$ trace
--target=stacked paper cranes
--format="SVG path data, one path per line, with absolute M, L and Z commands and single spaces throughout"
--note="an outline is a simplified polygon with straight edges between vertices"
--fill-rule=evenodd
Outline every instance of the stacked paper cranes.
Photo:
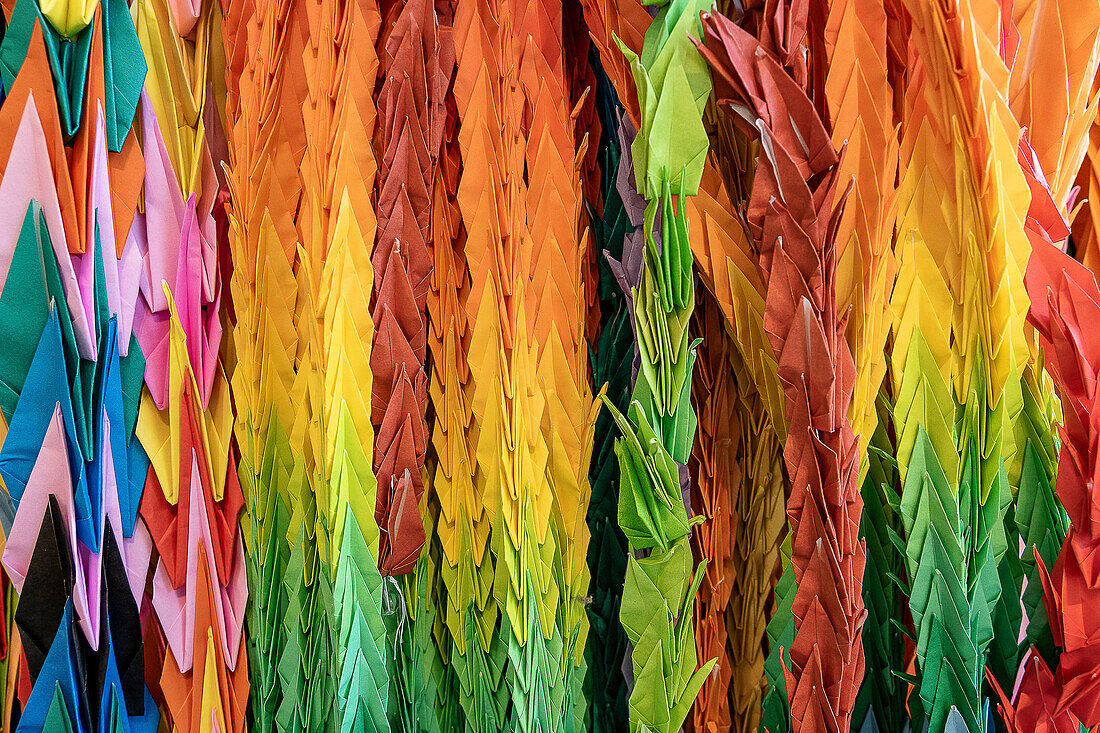
M 5 212 L 3 314 L 6 330 L 3 413 L 7 429 L 0 457 L 6 493 L 4 568 L 10 582 L 5 725 L 30 730 L 155 730 L 162 718 L 183 729 L 207 720 L 226 730 L 242 730 L 249 684 L 241 627 L 248 595 L 239 522 L 242 499 L 230 448 L 233 408 L 218 357 L 223 303 L 218 251 L 219 183 L 205 132 L 220 126 L 217 102 L 207 94 L 207 75 L 219 65 L 207 55 L 218 8 L 171 8 L 159 2 L 58 5 L 23 1 L 5 6 L 6 29 L 0 48 L 3 59 L 5 165 L 0 194 Z
M 371 366 L 376 377 L 371 397 L 373 421 L 378 433 L 375 462 L 379 488 L 376 516 L 383 532 L 380 565 L 387 574 L 402 574 L 412 568 L 424 544 L 424 529 L 417 505 L 424 488 L 421 477 L 427 440 L 426 414 L 427 382 L 425 368 L 427 344 L 426 305 L 432 264 L 428 246 L 431 206 L 445 118 L 445 97 L 454 54 L 449 34 L 441 39 L 430 3 L 406 4 L 386 40 L 381 96 L 384 115 L 380 130 L 382 151 L 378 233 L 371 265 L 379 275 L 375 285 L 373 318 L 376 331 Z
M 631 296 L 638 366 L 628 411 L 624 415 L 604 398 L 624 436 L 615 446 L 620 468 L 619 522 L 627 541 L 628 557 L 620 618 L 630 642 L 634 681 L 629 706 L 631 725 L 641 730 L 672 731 L 680 728 L 716 660 L 712 658 L 697 669 L 692 607 L 703 578 L 706 559 L 696 568 L 690 545 L 691 526 L 684 488 L 691 481 L 686 469 L 697 420 L 690 397 L 697 343 L 690 340 L 689 326 L 696 299 L 686 216 L 688 198 L 699 190 L 707 143 L 701 116 L 712 88 L 704 66 L 686 33 L 698 31 L 698 5 L 688 0 L 663 6 L 647 32 L 640 56 L 619 42 L 629 62 L 637 92 L 640 126 L 631 147 L 636 192 L 647 200 L 640 239 L 623 251 L 620 280 Z M 675 134 L 669 134 L 673 125 L 681 126 Z
M 767 282 L 764 321 L 777 356 L 786 399 L 785 412 L 790 422 L 784 454 L 793 489 L 788 505 L 795 591 L 791 605 L 795 632 L 783 670 L 794 730 L 847 730 L 864 664 L 860 633 L 865 614 L 861 590 L 866 551 L 858 536 L 858 520 L 863 504 L 857 488 L 857 446 L 847 414 L 855 372 L 850 349 L 841 336 L 835 303 L 835 221 L 841 209 L 834 210 L 837 156 L 808 97 L 760 43 L 722 17 L 708 16 L 705 55 L 723 81 L 719 94 L 728 86 L 730 103 L 742 103 L 754 117 L 765 154 L 758 163 L 747 216 Z M 810 368 L 810 364 L 832 365 L 832 369 Z
M 0 56 L 0 680 L 0 727 L 15 731 L 702 731 L 1071 731 L 1100 729 L 1092 498 L 1097 317 L 1100 6 L 1095 0 L 822 0 L 816 3 L 601 0 L 1 0 Z
M 1030 316 L 1052 358 L 1050 366 L 1061 397 L 1065 422 L 1060 432 L 1063 442 L 1056 489 L 1072 522 L 1058 558 L 1050 570 L 1041 564 L 1044 600 L 1055 644 L 1063 650 L 1053 671 L 1034 647 L 1026 656 L 1021 685 L 1009 695 L 999 689 L 1001 715 L 1008 730 L 1052 731 L 1072 727 L 1093 728 L 1100 720 L 1100 713 L 1092 694 L 1096 681 L 1090 671 L 1096 652 L 1096 634 L 1086 616 L 1073 607 L 1084 608 L 1094 593 L 1088 581 L 1089 548 L 1094 547 L 1089 479 L 1093 462 L 1088 450 L 1082 452 L 1080 446 L 1089 440 L 1089 405 L 1093 399 L 1090 377 L 1093 349 L 1078 319 L 1090 317 L 1100 301 L 1095 278 L 1091 272 L 1048 243 L 1038 243 L 1027 270 L 1028 291 L 1034 297 Z
M 457 141 L 462 170 L 455 194 L 464 265 L 443 275 L 468 278 L 445 287 L 462 292 L 456 322 L 465 322 L 464 355 L 443 349 L 439 363 L 465 362 L 469 376 L 463 391 L 465 435 L 457 434 L 461 453 L 447 458 L 456 469 L 437 485 L 448 597 L 448 627 L 462 715 L 473 730 L 555 728 L 576 725 L 583 716 L 583 646 L 588 630 L 582 598 L 587 591 L 587 476 L 591 437 L 592 404 L 584 340 L 586 290 L 581 271 L 590 235 L 582 229 L 579 166 L 586 142 L 578 147 L 573 126 L 574 88 L 561 2 L 494 3 L 457 2 L 454 21 L 457 64 L 453 89 L 457 110 Z

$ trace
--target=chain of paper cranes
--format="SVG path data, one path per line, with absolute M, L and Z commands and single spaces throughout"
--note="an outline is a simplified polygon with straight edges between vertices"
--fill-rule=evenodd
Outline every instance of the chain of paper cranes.
M 1081 733 L 1100 724 L 1100 0 L 573 0 L 0 0 L 0 690 L 0 731 L 59 733 L 435 732 L 608 733 Z

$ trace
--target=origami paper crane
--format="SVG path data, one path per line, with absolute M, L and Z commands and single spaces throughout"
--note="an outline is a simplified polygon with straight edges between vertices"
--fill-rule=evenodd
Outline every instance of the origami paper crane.
M 380 131 L 383 151 L 379 173 L 378 232 L 373 254 L 375 342 L 371 353 L 372 385 L 372 422 L 377 433 L 375 468 L 379 490 L 374 515 L 385 531 L 381 536 L 379 561 L 385 574 L 405 574 L 416 563 L 425 539 L 418 503 L 424 491 L 421 476 L 427 444 L 427 426 L 424 419 L 427 397 L 427 376 L 424 369 L 427 347 L 427 330 L 424 317 L 432 266 L 428 248 L 430 208 L 436 176 L 434 168 L 442 138 L 443 99 L 453 61 L 453 48 L 443 46 L 428 3 L 406 3 L 386 41 L 382 69 L 385 80 L 380 95 L 383 116 Z
M 1100 724 L 1091 616 L 1092 343 L 1100 158 L 1096 103 L 1100 13 L 1070 0 L 1003 3 L 854 0 L 753 2 L 722 9 L 694 0 L 523 0 L 224 2 L 205 0 L 0 0 L 0 602 L 0 726 L 31 731 L 605 731 L 991 731 L 994 694 L 1006 731 L 1071 731 Z
M 793 489 L 787 505 L 791 536 L 791 575 L 795 588 L 791 603 L 795 631 L 782 664 L 792 730 L 847 730 L 865 665 L 859 631 L 866 617 L 861 588 L 867 549 L 857 532 L 863 502 L 858 492 L 858 446 L 847 416 L 856 371 L 835 308 L 835 223 L 844 205 L 844 197 L 833 210 L 838 158 L 809 99 L 778 61 L 756 39 L 718 14 L 704 17 L 705 42 L 698 47 L 722 81 L 717 90 L 732 108 L 744 107 L 744 124 L 757 130 L 766 155 L 758 165 L 747 213 L 749 230 L 755 241 L 768 288 L 763 321 L 776 353 L 790 427 L 784 454 Z M 812 368 L 812 364 L 830 364 L 829 370 Z

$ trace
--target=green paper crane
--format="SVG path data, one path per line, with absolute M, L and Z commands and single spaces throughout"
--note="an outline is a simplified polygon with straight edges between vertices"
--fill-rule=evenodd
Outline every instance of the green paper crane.
M 705 64 L 692 44 L 688 32 L 699 33 L 698 16 L 707 5 L 697 0 L 674 0 L 660 9 L 647 31 L 640 56 L 619 43 L 633 71 L 641 112 L 640 129 L 631 147 L 638 192 L 650 200 L 644 216 L 644 253 L 640 283 L 630 290 L 641 365 L 625 417 L 605 395 L 600 395 L 623 435 L 614 445 L 620 471 L 618 521 L 629 545 L 620 620 L 631 642 L 635 684 L 629 700 L 630 731 L 669 733 L 679 730 L 716 659 L 698 668 L 692 617 L 693 600 L 703 578 L 702 567 L 694 568 L 689 538 L 692 525 L 683 501 L 680 477 L 695 437 L 696 419 L 690 403 L 691 374 L 695 359 L 695 344 L 689 343 L 688 326 L 694 306 L 694 278 L 687 232 L 685 196 L 697 192 L 709 143 L 700 118 L 712 88 Z M 659 244 L 654 233 L 658 210 L 661 215 Z M 673 206 L 673 187 L 678 193 L 678 205 Z

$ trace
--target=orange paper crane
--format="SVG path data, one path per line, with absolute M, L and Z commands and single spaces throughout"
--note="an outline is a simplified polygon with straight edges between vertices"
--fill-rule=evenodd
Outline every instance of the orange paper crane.
M 448 568 L 458 565 L 460 557 L 471 559 L 472 553 L 459 552 L 459 545 L 473 540 L 472 528 L 480 519 L 480 511 L 473 503 L 473 463 L 469 455 L 467 431 L 470 418 L 468 401 L 462 396 L 469 379 L 465 340 L 467 325 L 462 294 L 469 286 L 463 243 L 461 216 L 454 198 L 461 164 L 454 116 L 449 113 L 433 187 L 431 234 L 428 242 L 432 263 L 427 302 L 428 346 L 433 366 L 429 374 L 429 397 L 436 417 L 431 427 L 431 441 L 436 460 L 431 483 L 433 498 L 439 507 L 436 532 L 445 561 L 441 571 L 445 576 Z M 458 623 L 452 614 L 465 613 L 465 607 L 449 609 L 445 621 L 447 625 Z
M 197 604 L 194 610 L 195 618 L 194 663 L 185 674 L 178 670 L 178 663 L 170 651 L 162 670 L 160 684 L 167 710 L 177 730 L 191 730 L 243 731 L 246 705 L 249 691 L 248 665 L 241 661 L 234 670 L 228 665 L 217 639 L 221 631 L 218 617 L 210 603 L 212 589 L 209 569 L 204 556 L 199 562 L 198 575 Z
M 784 667 L 792 730 L 847 731 L 864 664 L 860 630 L 866 616 L 861 590 L 866 545 L 859 539 L 858 446 L 847 416 L 856 371 L 835 308 L 835 230 L 838 211 L 832 210 L 838 160 L 821 120 L 801 89 L 776 58 L 754 38 L 721 15 L 704 15 L 706 46 L 698 45 L 715 72 L 720 97 L 746 106 L 751 116 L 746 125 L 759 131 L 764 152 L 758 164 L 747 216 L 767 281 L 765 324 L 777 354 L 790 425 L 784 453 L 794 489 L 788 503 L 796 593 L 793 600 L 796 634 L 790 652 L 790 668 Z
M 1054 202 L 1065 210 L 1072 206 L 1071 190 L 1092 136 L 1097 96 L 1096 77 L 1100 54 L 1100 5 L 1093 3 L 1075 3 L 1070 0 L 1025 0 L 1012 5 L 1012 24 L 1016 31 L 1007 30 L 1005 42 L 1009 56 L 1006 60 L 1011 70 L 1008 102 L 1019 125 L 1028 131 L 1028 138 L 1047 177 Z M 1091 187 L 1080 196 L 1094 197 Z
M 1098 541 L 1095 493 L 1096 461 L 1095 443 L 1097 404 L 1095 369 L 1100 347 L 1087 325 L 1100 316 L 1100 291 L 1092 273 L 1050 243 L 1036 243 L 1025 278 L 1031 299 L 1030 321 L 1035 325 L 1048 358 L 1048 367 L 1061 396 L 1064 421 L 1060 431 L 1062 446 L 1055 488 L 1071 520 L 1070 529 L 1051 573 L 1042 568 L 1045 604 L 1054 642 L 1063 649 L 1052 677 L 1044 661 L 1034 653 L 1027 662 L 1019 694 L 1011 703 L 1002 692 L 1002 716 L 1012 731 L 1058 731 L 1100 725 L 1100 701 L 1096 671 L 1100 649 L 1100 634 L 1088 605 L 1097 594 L 1094 563 Z
M 707 568 L 708 583 L 724 586 L 731 599 L 724 619 L 730 643 L 731 729 L 746 732 L 758 730 L 764 689 L 764 637 L 780 554 L 780 542 L 785 523 L 786 488 L 779 436 L 785 434 L 783 395 L 772 345 L 764 327 L 764 282 L 750 244 L 714 155 L 705 168 L 699 194 L 688 200 L 690 240 L 697 270 L 723 317 L 723 329 L 733 341 L 727 357 L 736 375 L 736 417 L 742 439 L 738 460 L 740 487 L 730 494 L 737 500 L 716 510 L 711 521 L 718 521 L 718 513 L 729 514 L 741 526 L 732 544 L 732 568 L 722 564 Z M 718 119 L 719 138 L 740 136 L 736 144 L 750 145 L 728 119 Z M 711 720 L 707 705 L 718 705 L 713 695 L 696 703 L 696 725 Z M 721 167 L 738 176 L 746 162 L 729 151 Z M 700 650 L 700 662 L 714 654 Z M 737 201 L 737 208 L 743 210 L 746 201 Z M 704 690 L 714 687 L 709 680 Z
M 237 367 L 234 382 L 242 415 L 237 431 L 244 465 L 250 467 L 250 562 L 264 592 L 255 605 L 262 620 L 282 616 L 281 623 L 259 622 L 253 634 L 253 647 L 268 656 L 257 659 L 259 726 L 319 725 L 334 717 L 347 725 L 384 722 L 389 689 L 381 649 L 385 647 L 376 543 L 369 359 L 373 330 L 369 307 L 374 279 L 369 257 L 376 223 L 371 198 L 376 165 L 370 143 L 374 128 L 373 80 L 378 69 L 374 49 L 380 17 L 373 2 L 347 4 L 323 1 L 293 6 L 270 2 L 226 7 L 224 40 L 233 75 L 226 106 L 235 121 L 231 131 L 233 228 L 240 276 L 235 281 Z M 308 685 L 306 699 L 292 692 Z
M 499 89 L 503 58 L 509 54 L 496 21 L 484 3 L 467 0 L 455 4 L 454 37 L 457 63 L 453 88 L 458 124 L 454 137 L 462 169 L 454 184 L 454 218 L 441 216 L 447 228 L 436 234 L 435 269 L 439 273 L 439 308 L 446 319 L 433 328 L 442 336 L 441 387 L 431 395 L 440 416 L 433 441 L 441 457 L 436 485 L 441 506 L 439 531 L 446 561 L 441 568 L 448 596 L 447 625 L 455 647 L 451 660 L 458 680 L 459 703 L 472 730 L 491 731 L 504 727 L 502 706 L 484 705 L 478 697 L 490 690 L 495 699 L 502 685 L 503 649 L 496 628 L 499 616 L 493 593 L 498 582 L 488 539 L 500 496 L 492 486 L 501 479 L 498 461 L 504 457 L 503 445 L 491 446 L 494 437 L 503 444 L 504 337 L 511 336 L 506 310 L 504 233 L 514 215 L 504 198 L 504 138 L 499 114 L 509 111 Z M 439 449 L 443 432 L 447 436 L 445 452 Z
M 370 304 L 376 278 L 370 257 L 377 226 L 373 197 L 378 165 L 371 146 L 377 119 L 374 91 L 379 62 L 375 50 L 381 23 L 379 8 L 373 0 L 350 3 L 321 2 L 318 15 L 309 16 L 311 41 L 305 50 L 306 60 L 333 74 L 330 85 L 317 78 L 307 96 L 316 111 L 305 134 L 315 142 L 307 148 L 307 158 L 318 183 L 307 185 L 312 200 L 309 226 L 298 220 L 309 257 L 324 260 L 314 273 L 319 277 L 317 308 L 321 346 L 318 359 L 323 377 L 317 386 L 323 419 L 320 445 L 324 458 L 325 506 L 319 507 L 328 535 L 333 576 L 334 688 L 321 702 L 334 698 L 342 729 L 376 729 L 385 726 L 390 698 L 390 681 L 386 666 L 387 638 L 381 610 L 384 604 L 397 613 L 399 600 L 383 601 L 388 592 L 378 570 L 379 530 L 375 517 L 377 486 L 373 469 L 374 435 L 370 397 L 373 383 L 370 356 L 375 333 Z
M 894 185 L 897 169 L 898 142 L 893 127 L 891 88 L 886 74 L 887 17 L 880 0 L 842 0 L 830 4 L 825 41 L 830 57 L 825 89 L 830 110 L 832 142 L 837 150 L 844 148 L 838 174 L 841 185 L 854 180 L 852 196 L 848 201 L 837 232 L 837 308 L 839 317 L 849 317 L 845 334 L 856 363 L 857 377 L 850 417 L 863 454 L 876 426 L 875 398 L 886 371 L 885 345 L 889 328 L 888 299 L 896 268 L 892 249 Z M 861 463 L 861 475 L 865 470 L 865 461 Z
M 372 421 L 377 432 L 374 463 L 379 488 L 375 514 L 381 529 L 380 568 L 384 574 L 402 574 L 412 570 L 426 538 L 417 504 L 424 490 L 421 477 L 427 441 L 425 417 L 427 397 L 426 353 L 427 347 L 426 304 L 432 267 L 428 245 L 432 201 L 445 114 L 444 99 L 454 58 L 448 32 L 445 48 L 429 1 L 415 0 L 404 5 L 393 27 L 383 41 L 380 101 L 381 122 L 378 131 L 381 160 L 378 196 L 378 233 L 371 265 L 376 272 L 373 313 L 375 342 L 370 363 L 374 374 L 372 393 Z
M 617 39 L 631 49 L 636 51 L 642 48 L 644 35 L 651 19 L 645 8 L 638 0 L 582 0 L 583 16 L 594 44 L 599 52 L 602 64 L 633 126 L 637 128 L 640 121 L 636 90 L 629 63 L 617 49 Z
M 729 187 L 722 177 L 716 157 L 710 156 L 704 171 L 698 195 L 688 200 L 688 221 L 692 253 L 702 281 L 714 296 L 725 318 L 725 328 L 731 335 L 752 386 L 764 402 L 772 428 L 781 439 L 786 435 L 783 392 L 777 372 L 778 368 L 775 352 L 764 327 L 765 282 L 755 261 L 756 256 L 737 209 L 743 209 L 747 201 L 734 201 Z
M 432 364 L 429 375 L 429 399 L 435 418 L 430 428 L 434 465 L 428 464 L 431 475 L 428 491 L 435 522 L 431 552 L 438 568 L 435 642 L 442 656 L 459 670 L 463 654 L 481 650 L 473 612 L 467 613 L 476 597 L 481 599 L 476 608 L 485 608 L 491 591 L 492 574 L 476 572 L 485 554 L 487 528 L 479 498 L 475 493 L 473 474 L 476 466 L 470 451 L 470 374 L 467 359 L 469 329 L 464 304 L 470 285 L 464 248 L 465 237 L 460 210 L 455 197 L 461 168 L 461 155 L 456 116 L 452 107 L 448 110 L 441 153 L 433 188 L 430 252 L 433 266 L 427 302 L 429 354 Z M 438 691 L 441 710 L 458 711 L 453 697 L 458 695 L 454 673 Z M 450 719 L 441 721 L 441 727 L 454 723 Z
M 698 430 L 692 451 L 693 511 L 707 518 L 693 534 L 693 546 L 697 558 L 707 558 L 705 577 L 693 606 L 697 651 L 700 662 L 717 657 L 716 671 L 704 683 L 694 710 L 694 723 L 697 731 L 729 731 L 732 724 L 729 689 L 735 671 L 728 654 L 727 610 L 730 604 L 736 576 L 735 547 L 742 527 L 737 511 L 740 501 L 738 493 L 743 483 L 741 427 L 736 409 L 737 393 L 731 361 L 731 339 L 725 331 L 724 318 L 712 296 L 700 295 L 692 319 L 691 337 L 703 339 L 693 375 L 692 393 L 698 418 Z
M 790 489 L 784 470 L 782 448 L 759 394 L 749 386 L 743 371 L 739 371 L 737 380 L 738 394 L 738 417 L 740 421 L 743 447 L 741 457 L 742 484 L 737 493 L 738 502 L 735 508 L 741 527 L 734 550 L 734 569 L 731 603 L 726 616 L 731 646 L 730 657 L 734 672 L 731 682 L 732 712 L 732 730 L 751 733 L 759 729 L 764 695 L 768 691 L 764 672 L 766 632 L 780 565 L 781 543 L 786 525 L 785 501 Z
M 479 503 L 488 515 L 495 573 L 491 589 L 502 614 L 500 631 L 494 631 L 493 612 L 482 608 L 487 559 L 479 557 L 481 528 L 474 524 L 470 545 L 459 546 L 459 566 L 480 567 L 478 580 L 465 575 L 449 587 L 453 606 L 477 609 L 481 649 L 471 649 L 468 621 L 450 631 L 461 643 L 458 668 L 464 708 L 477 688 L 496 689 L 496 675 L 508 668 L 512 709 L 501 711 L 521 726 L 559 715 L 570 685 L 580 694 L 574 649 L 564 649 L 563 637 L 583 628 L 584 614 L 573 587 L 588 587 L 583 562 L 587 528 L 584 522 L 588 430 L 581 279 L 585 241 L 579 233 L 580 198 L 559 3 L 458 3 L 455 17 L 457 68 L 455 87 L 463 168 L 456 195 L 466 236 L 465 253 L 472 285 L 465 306 L 470 329 L 468 352 L 471 381 L 471 452 L 477 464 L 471 499 L 463 508 L 476 516 Z M 483 667 L 482 655 L 507 648 L 510 662 L 487 674 L 472 674 Z M 494 725 L 486 713 L 466 711 L 480 725 Z M 445 516 L 449 499 L 441 496 Z M 549 677 L 535 670 L 555 670 Z
M 528 39 L 520 52 L 519 79 L 523 92 L 528 144 L 525 153 L 528 187 L 525 203 L 531 250 L 525 308 L 532 374 L 538 376 L 531 386 L 543 403 L 538 428 L 546 453 L 546 469 L 528 478 L 534 504 L 552 503 L 546 519 L 536 514 L 536 532 L 553 538 L 562 563 L 562 577 L 556 581 L 559 598 L 547 598 L 539 614 L 544 637 L 560 635 L 570 644 L 559 664 L 566 683 L 567 704 L 581 707 L 581 659 L 589 625 L 581 598 L 587 594 L 589 579 L 586 557 L 590 535 L 586 519 L 590 492 L 587 471 L 592 449 L 593 409 L 585 334 L 587 294 L 583 277 L 591 239 L 587 225 L 582 223 L 582 192 L 579 171 L 587 150 L 587 135 L 578 142 L 575 123 L 583 99 L 574 107 L 570 54 L 574 49 L 563 19 L 562 0 L 533 0 L 517 5 L 516 39 Z M 554 635 L 548 633 L 551 610 L 556 612 Z M 532 402 L 532 421 L 538 412 L 537 401 Z
M 226 75 L 233 87 L 226 101 L 229 121 L 228 140 L 229 235 L 233 264 L 231 286 L 233 309 L 232 385 L 236 409 L 235 433 L 246 506 L 242 526 L 251 578 L 257 587 L 250 606 L 249 644 L 252 666 L 254 725 L 261 731 L 273 730 L 280 709 L 284 718 L 293 712 L 298 675 L 303 665 L 291 655 L 299 646 L 299 618 L 288 618 L 289 593 L 307 580 L 305 531 L 288 537 L 290 521 L 301 526 L 300 487 L 310 485 L 300 437 L 292 449 L 290 437 L 305 401 L 297 388 L 297 354 L 310 348 L 295 326 L 295 312 L 311 298 L 309 282 L 301 286 L 294 273 L 294 254 L 297 241 L 293 213 L 302 192 L 296 171 L 301 165 L 301 156 L 284 143 L 287 113 L 282 104 L 275 104 L 267 115 L 262 110 L 277 88 L 288 56 L 264 53 L 260 41 L 274 32 L 278 18 L 276 5 L 262 2 L 223 5 L 222 40 L 229 66 Z M 292 546 L 297 544 L 300 560 L 294 568 L 288 567 Z M 277 624 L 266 619 L 282 617 Z

